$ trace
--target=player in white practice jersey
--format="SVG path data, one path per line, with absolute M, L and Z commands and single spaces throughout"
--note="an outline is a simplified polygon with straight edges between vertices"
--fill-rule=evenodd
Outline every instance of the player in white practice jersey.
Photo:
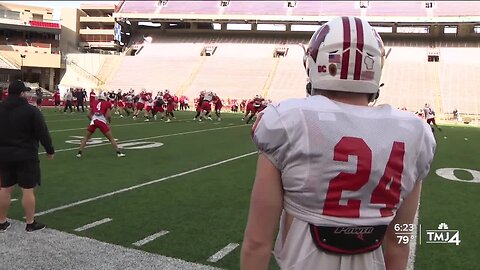
M 431 126 L 432 132 L 434 131 L 433 126 L 435 126 L 439 131 L 443 131 L 442 130 L 436 123 L 435 118 L 435 112 L 430 106 L 428 103 L 426 103 L 423 109 L 424 115 L 427 122 L 427 124 L 429 124 Z
M 433 135 L 426 123 L 411 113 L 395 109 L 391 105 L 367 106 L 378 98 L 380 80 L 385 52 L 381 38 L 364 19 L 352 17 L 338 17 L 323 25 L 312 37 L 303 59 L 309 80 L 310 97 L 302 99 L 291 99 L 267 107 L 259 116 L 252 129 L 253 140 L 259 151 L 256 176 L 252 192 L 249 214 L 241 254 L 241 269 L 267 269 L 272 251 L 272 240 L 279 224 L 278 234 L 274 249 L 274 255 L 281 269 L 296 270 L 322 269 L 335 270 L 353 270 L 406 269 L 410 246 L 398 243 L 394 230 L 394 224 L 412 224 L 418 205 L 422 180 L 428 173 L 436 145 Z

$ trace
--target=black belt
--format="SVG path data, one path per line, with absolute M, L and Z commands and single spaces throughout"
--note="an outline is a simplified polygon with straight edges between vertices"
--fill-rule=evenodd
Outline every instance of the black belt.
M 357 254 L 369 252 L 374 250 L 381 246 L 385 234 L 387 229 L 387 225 L 369 226 L 341 227 L 335 227 L 317 226 L 310 224 L 310 231 L 314 242 L 319 249 L 329 252 L 341 254 Z

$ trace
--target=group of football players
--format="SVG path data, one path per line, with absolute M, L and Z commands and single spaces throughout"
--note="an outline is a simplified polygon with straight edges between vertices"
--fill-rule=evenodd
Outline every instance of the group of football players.
M 137 95 L 132 88 L 124 94 L 120 88 L 117 92 L 113 91 L 105 92 L 100 93 L 98 97 L 103 97 L 111 103 L 113 113 L 123 117 L 131 117 L 135 120 L 142 116 L 146 122 L 159 118 L 168 122 L 175 118 L 174 111 L 180 108 L 180 110 L 189 108 L 188 99 L 186 96 L 179 97 L 171 94 L 169 90 L 160 91 L 154 96 L 152 92 L 144 89 Z M 194 100 L 196 110 L 196 114 L 193 120 L 212 120 L 212 106 L 217 120 L 221 121 L 221 111 L 224 106 L 222 99 L 215 93 L 211 91 L 201 91 L 198 98 Z M 248 123 L 272 101 L 266 100 L 257 94 L 254 98 L 248 100 L 244 99 L 240 104 L 240 111 L 246 113 L 242 119 Z M 92 111 L 97 99 L 97 96 L 92 88 L 90 95 L 90 110 Z

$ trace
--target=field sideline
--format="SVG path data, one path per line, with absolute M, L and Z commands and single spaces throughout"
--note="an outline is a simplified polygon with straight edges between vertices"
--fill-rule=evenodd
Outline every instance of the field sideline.
M 47 224 L 51 228 L 84 237 L 195 263 L 227 269 L 239 269 L 239 247 L 242 241 L 248 210 L 249 198 L 255 172 L 256 154 L 250 135 L 251 125 L 245 125 L 240 114 L 224 114 L 221 121 L 192 121 L 194 112 L 178 112 L 176 121 L 165 123 L 160 121 L 144 122 L 140 119 L 135 121 L 130 118 L 114 118 L 112 125 L 113 135 L 125 149 L 126 158 L 117 158 L 109 143 L 98 132 L 80 160 L 75 157 L 79 141 L 84 134 L 88 121 L 84 113 L 64 114 L 47 109 L 43 111 L 57 151 L 54 161 L 47 161 L 42 154 L 42 185 L 37 192 L 37 206 L 38 220 Z M 424 181 L 419 219 L 422 228 L 417 238 L 415 269 L 477 269 L 476 259 L 480 235 L 476 229 L 476 223 L 480 216 L 475 206 L 480 189 L 475 172 L 480 170 L 478 162 L 480 128 L 460 126 L 443 126 L 443 131 L 434 133 L 437 139 L 437 154 L 430 174 Z M 427 229 L 436 229 L 440 223 L 446 223 L 450 229 L 460 231 L 460 244 L 427 244 Z M 450 181 L 436 174 L 437 170 L 447 168 L 469 169 L 473 171 L 453 170 L 453 176 L 470 182 Z M 10 219 L 22 220 L 23 212 L 19 201 L 14 201 L 10 211 Z M 270 269 L 278 269 L 273 260 Z M 18 189 L 12 198 L 19 199 Z

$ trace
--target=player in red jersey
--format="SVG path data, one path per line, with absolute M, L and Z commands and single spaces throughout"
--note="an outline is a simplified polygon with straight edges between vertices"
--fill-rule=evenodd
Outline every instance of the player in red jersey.
M 215 113 L 217 117 L 217 120 L 220 121 L 221 119 L 221 110 L 223 106 L 223 104 L 219 96 L 215 93 L 214 92 L 213 100 L 212 100 L 215 106 Z
M 239 107 L 240 107 L 240 111 L 243 113 L 245 113 L 246 106 L 247 102 L 247 100 L 243 99 L 240 104 Z
M 133 114 L 134 106 L 134 96 L 133 92 L 129 92 L 128 94 L 123 95 L 123 100 L 125 104 L 125 107 L 123 108 L 123 112 L 125 112 L 129 118 L 130 114 Z
M 173 112 L 175 107 L 174 98 L 169 92 L 169 90 L 165 90 L 165 93 L 163 97 L 167 105 L 166 106 L 166 115 L 167 121 L 165 122 L 170 122 L 172 117 L 174 120 L 175 118 L 174 114 Z
M 246 122 L 248 124 L 253 118 L 260 110 L 264 101 L 264 100 L 260 95 L 256 95 L 254 99 L 253 100 L 253 109 L 252 107 L 250 116 Z
M 164 109 L 165 102 L 163 98 L 163 93 L 159 91 L 158 93 L 157 91 L 157 95 L 154 100 L 153 116 L 156 121 L 157 119 L 157 113 L 160 113 L 161 115 L 161 120 L 163 120 L 165 115 L 165 107 Z
M 120 118 L 121 118 L 125 117 L 123 115 L 125 111 L 125 105 L 126 107 L 124 99 L 122 96 L 118 99 L 117 104 L 118 112 L 120 116 Z
M 136 106 L 133 118 L 135 120 L 138 116 L 138 114 L 144 109 L 146 98 L 145 100 L 146 91 L 144 88 L 140 94 L 139 93 L 139 98 L 136 104 Z
M 57 89 L 54 94 L 53 96 L 55 108 L 55 111 L 61 111 L 60 107 L 61 99 L 60 93 L 58 89 Z
M 96 103 L 95 100 L 96 102 L 96 95 L 93 88 L 92 90 L 91 88 L 91 91 L 89 95 L 89 103 L 90 111 L 92 110 Z
M 144 114 L 145 122 L 149 122 L 152 117 L 153 117 L 153 113 L 154 101 L 152 97 L 152 93 L 151 92 L 147 92 L 145 95 L 145 112 Z
M 201 91 L 199 95 L 199 97 L 196 101 L 196 114 L 193 120 L 197 120 L 197 119 L 200 115 L 202 110 L 202 106 L 203 100 L 205 93 L 205 91 Z
M 254 109 L 253 105 L 254 101 L 252 100 L 247 100 L 249 101 L 245 103 L 245 114 L 243 118 L 242 119 L 243 122 L 247 116 L 249 116 L 253 109 Z
M 77 154 L 77 158 L 81 158 L 83 149 L 90 138 L 98 127 L 104 135 L 111 143 L 117 154 L 117 157 L 125 157 L 126 155 L 120 151 L 116 142 L 110 130 L 109 124 L 111 121 L 111 108 L 112 106 L 107 97 L 105 93 L 100 93 L 97 104 L 93 108 L 88 116 L 91 120 L 90 124 L 87 129 L 87 132 L 85 136 L 82 140 Z

